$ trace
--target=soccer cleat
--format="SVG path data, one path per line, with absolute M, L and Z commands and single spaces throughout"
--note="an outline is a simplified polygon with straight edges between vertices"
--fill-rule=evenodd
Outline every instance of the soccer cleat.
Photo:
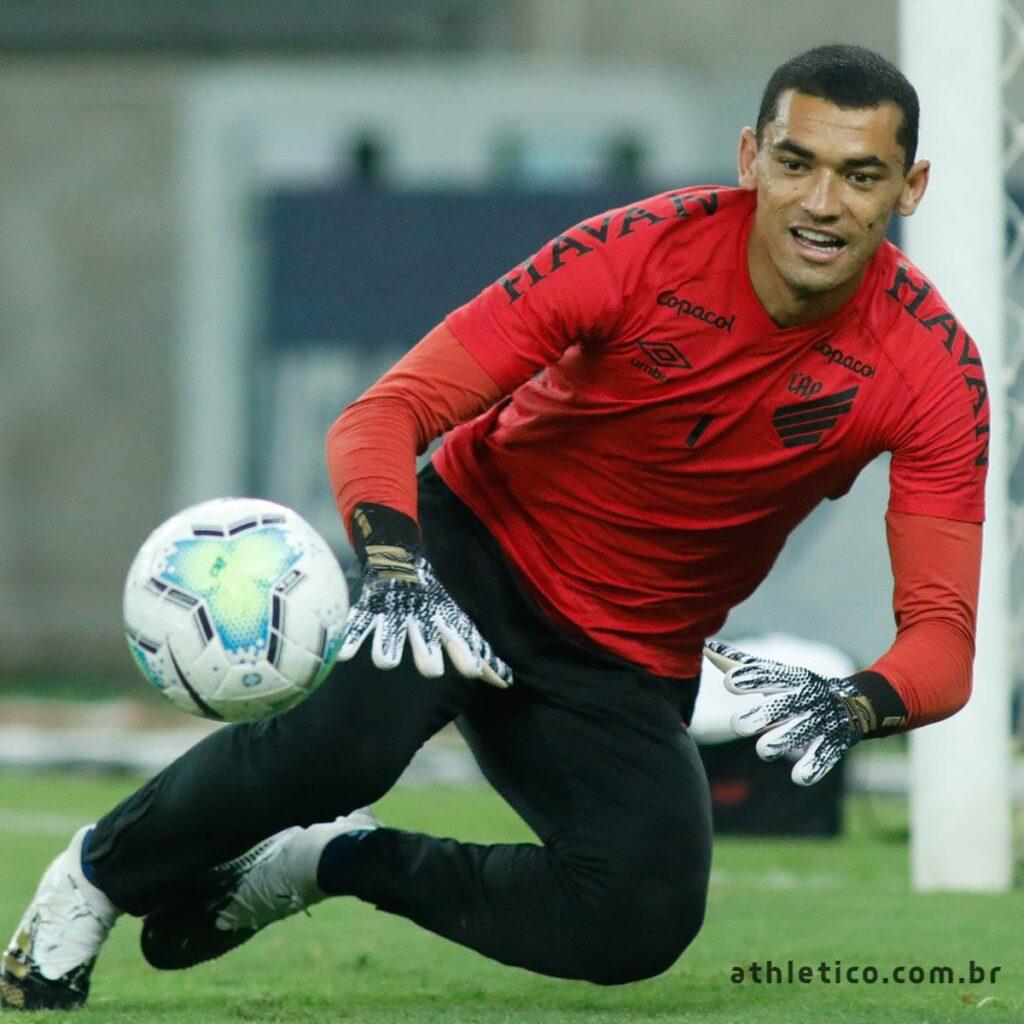
M 267 925 L 307 909 L 326 897 L 316 885 L 317 868 L 323 848 L 332 840 L 345 834 L 356 841 L 381 825 L 367 808 L 327 823 L 286 829 L 264 840 L 244 854 L 205 873 L 188 895 L 146 917 L 141 934 L 142 953 L 151 965 L 162 970 L 183 969 L 219 957 L 248 940 Z
M 49 866 L 0 963 L 0 1005 L 5 1009 L 29 1010 L 70 1009 L 81 1006 L 87 999 L 92 969 L 103 943 L 120 913 L 103 893 L 84 877 L 81 866 L 82 843 L 92 826 L 85 826 L 75 834 L 68 847 Z

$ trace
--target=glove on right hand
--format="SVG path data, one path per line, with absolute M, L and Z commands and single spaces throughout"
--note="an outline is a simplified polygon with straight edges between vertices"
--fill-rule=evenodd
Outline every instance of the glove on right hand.
M 363 562 L 362 594 L 350 610 L 338 659 L 343 662 L 352 658 L 372 632 L 372 662 L 381 669 L 392 669 L 400 663 L 407 637 L 415 665 L 422 676 L 439 677 L 444 673 L 444 651 L 459 674 L 503 688 L 512 685 L 512 669 L 497 656 L 477 628 L 446 591 L 413 536 L 418 537 L 418 529 L 410 518 L 384 506 L 360 505 L 352 518 L 363 536 L 357 540 L 357 552 Z M 405 543 L 377 542 L 386 533 L 403 538 Z

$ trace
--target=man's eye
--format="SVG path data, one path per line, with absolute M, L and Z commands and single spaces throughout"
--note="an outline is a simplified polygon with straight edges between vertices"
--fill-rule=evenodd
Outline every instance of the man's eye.
M 869 185 L 878 180 L 876 176 L 864 173 L 855 173 L 850 176 L 854 183 L 858 185 Z
M 803 169 L 804 165 L 801 161 L 791 160 L 783 160 L 782 163 L 786 170 L 795 172 Z

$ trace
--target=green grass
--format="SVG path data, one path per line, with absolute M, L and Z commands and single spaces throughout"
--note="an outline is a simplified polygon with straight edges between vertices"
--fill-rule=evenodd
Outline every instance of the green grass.
M 51 676 L 25 673 L 0 675 L 0 692 L 5 698 L 14 697 L 31 698 L 35 700 L 91 702 L 101 700 L 131 699 L 149 704 L 167 703 L 164 699 L 144 685 L 140 685 L 139 677 L 126 674 L 116 676 L 102 676 L 89 673 L 73 674 L 67 673 Z
M 97 969 L 89 1008 L 73 1015 L 74 1024 L 367 1021 L 379 1024 L 390 1022 L 599 1022 L 670 1021 L 736 1024 L 879 1022 L 1010 1022 L 1024 1019 L 1024 891 L 1002 896 L 913 894 L 907 890 L 907 848 L 898 837 L 903 812 L 900 805 L 884 805 L 881 821 L 861 803 L 853 805 L 849 835 L 839 842 L 718 840 L 707 923 L 694 945 L 666 976 L 614 989 L 544 978 L 496 964 L 352 900 L 337 900 L 281 924 L 220 961 L 178 974 L 162 974 L 147 967 L 137 950 L 137 921 L 119 923 Z M 126 779 L 0 775 L 0 927 L 12 930 L 46 863 L 60 846 L 73 823 L 92 819 L 132 787 Z M 531 835 L 498 798 L 485 789 L 398 789 L 377 807 L 388 823 L 481 841 L 529 840 Z M 957 970 L 974 961 L 1004 967 L 996 983 L 902 986 L 827 984 L 735 985 L 729 981 L 732 965 L 767 960 L 875 964 L 882 972 L 897 964 L 949 964 Z M 33 1016 L 39 1023 L 68 1019 L 66 1013 Z

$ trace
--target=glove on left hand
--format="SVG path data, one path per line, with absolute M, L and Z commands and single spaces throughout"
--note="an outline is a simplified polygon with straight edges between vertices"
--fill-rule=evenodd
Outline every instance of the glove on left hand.
M 725 673 L 724 683 L 732 693 L 764 695 L 764 699 L 747 711 L 735 714 L 730 725 L 740 737 L 763 733 L 755 746 L 762 760 L 774 760 L 792 750 L 808 748 L 792 769 L 792 781 L 806 787 L 819 781 L 853 745 L 865 738 L 891 734 L 906 723 L 906 708 L 898 694 L 879 673 L 864 671 L 845 678 L 828 678 L 804 668 L 784 664 L 748 654 L 719 641 L 708 640 L 703 651 L 710 662 Z

